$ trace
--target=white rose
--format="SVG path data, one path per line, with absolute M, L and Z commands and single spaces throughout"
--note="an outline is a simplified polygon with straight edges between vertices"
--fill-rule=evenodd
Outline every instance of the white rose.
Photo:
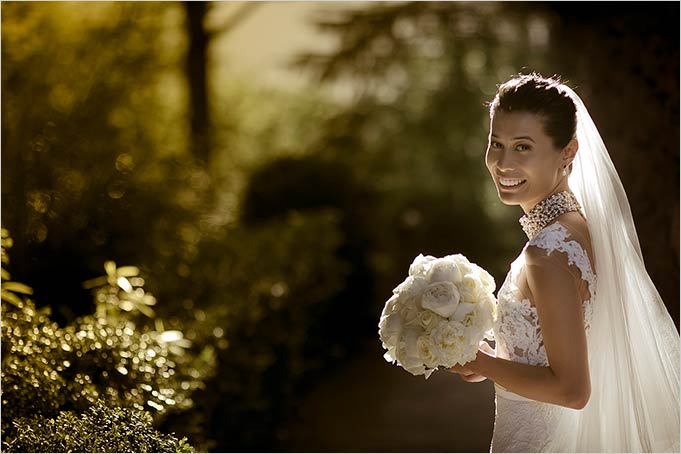
M 403 324 L 406 325 L 418 324 L 419 322 L 418 315 L 421 310 L 417 304 L 417 300 L 412 298 L 405 301 L 397 307 L 397 312 L 402 319 Z
M 431 262 L 436 258 L 430 255 L 424 257 L 423 254 L 419 254 L 414 260 L 410 266 L 409 271 L 409 276 L 420 276 L 424 278 L 430 267 Z
M 420 357 L 426 367 L 433 369 L 438 367 L 440 360 L 437 349 L 432 345 L 430 336 L 426 335 L 421 335 L 417 341 L 417 346 Z
M 381 318 L 385 317 L 397 311 L 399 306 L 401 303 L 399 295 L 395 294 L 386 302 L 381 315 Z
M 440 316 L 429 310 L 423 310 L 418 313 L 418 318 L 420 326 L 427 332 L 430 332 L 442 319 Z
M 460 298 L 459 292 L 454 284 L 450 282 L 438 282 L 429 285 L 423 292 L 421 303 L 424 309 L 428 309 L 443 317 L 448 318 L 456 311 Z
M 479 270 L 479 277 L 482 283 L 485 290 L 490 293 L 494 292 L 496 288 L 496 284 L 494 279 L 492 275 L 482 268 L 478 266 Z
M 427 280 L 423 277 L 419 276 L 408 276 L 405 280 L 396 287 L 393 291 L 394 294 L 399 295 L 403 298 L 408 299 L 420 298 L 421 294 L 428 284 Z
M 481 339 L 483 334 L 483 330 L 481 330 L 479 325 L 475 324 L 468 325 L 464 329 L 463 335 L 467 340 L 471 341 L 468 343 L 477 345 Z M 474 340 L 476 342 L 472 342 Z
M 465 331 L 462 323 L 455 321 L 442 320 L 438 325 L 430 334 L 431 343 L 440 360 L 440 364 L 451 368 L 461 354 L 461 350 L 465 345 L 466 340 L 464 335 Z
M 411 327 L 404 330 L 396 349 L 396 358 L 400 365 L 415 375 L 418 375 L 413 371 L 417 371 L 421 367 L 423 367 L 423 362 L 420 358 L 417 343 L 418 339 L 424 331 L 419 328 Z
M 482 331 L 487 331 L 492 328 L 494 322 L 496 309 L 496 302 L 493 296 L 488 295 L 481 299 L 476 305 L 474 320 L 475 325 Z
M 454 254 L 445 256 L 445 259 L 451 260 L 458 264 L 456 265 L 465 264 L 469 264 L 469 266 L 471 262 L 467 259 L 467 257 L 462 254 L 458 253 L 459 254 Z
M 381 318 L 379 324 L 379 334 L 380 338 L 385 345 L 393 347 L 397 345 L 402 328 L 402 321 L 400 315 L 397 313 L 393 313 Z
M 478 274 L 478 281 L 479 285 L 473 295 L 473 301 L 477 303 L 481 302 L 486 301 L 491 297 L 493 297 L 493 293 L 489 292 L 485 287 L 485 284 L 480 280 L 480 276 Z
M 476 308 L 476 304 L 472 303 L 460 302 L 455 312 L 450 319 L 456 321 L 466 324 L 471 317 L 473 313 Z
M 387 346 L 383 343 L 383 348 L 388 350 L 387 351 L 383 357 L 387 362 L 394 363 L 396 360 L 396 347 L 394 346 Z
M 427 274 L 427 279 L 429 283 L 442 282 L 451 282 L 457 284 L 462 280 L 462 274 L 455 260 L 451 260 L 446 258 L 438 259 L 433 261 Z
M 492 315 L 493 322 L 496 321 L 498 313 L 498 303 L 496 298 L 493 294 L 488 297 L 487 302 L 490 308 Z
M 463 278 L 461 282 L 458 286 L 459 293 L 462 301 L 469 302 L 476 302 L 482 287 L 482 284 L 476 272 L 466 273 Z
M 432 371 L 433 370 L 427 370 L 425 366 L 421 364 L 421 365 L 408 368 L 404 367 L 406 368 L 404 369 L 413 375 L 424 375 L 425 373 L 426 379 L 431 375 Z
M 463 365 L 468 362 L 472 361 L 476 358 L 478 350 L 478 344 L 467 344 L 462 350 L 457 360 L 451 365 L 458 364 Z
M 433 341 L 437 346 L 443 350 L 450 349 L 463 340 L 464 326 L 460 322 L 454 321 L 443 320 L 438 325 L 430 334 Z
M 477 272 L 476 267 L 476 266 L 467 260 L 460 260 L 457 264 L 462 275 L 463 274 L 464 275 Z

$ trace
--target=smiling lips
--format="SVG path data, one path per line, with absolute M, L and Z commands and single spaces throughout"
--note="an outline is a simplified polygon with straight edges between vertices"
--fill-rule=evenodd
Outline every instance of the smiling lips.
M 519 186 L 525 182 L 527 180 L 523 179 L 522 179 L 500 178 L 499 177 L 499 182 L 502 187 L 511 188 L 513 188 Z

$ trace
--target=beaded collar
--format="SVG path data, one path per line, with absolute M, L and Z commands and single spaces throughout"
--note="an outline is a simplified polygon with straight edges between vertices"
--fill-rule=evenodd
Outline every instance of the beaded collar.
M 530 212 L 522 216 L 519 221 L 528 238 L 531 239 L 555 218 L 567 212 L 574 211 L 578 211 L 583 215 L 581 212 L 582 208 L 578 201 L 572 192 L 568 190 L 554 194 L 543 200 L 533 207 Z

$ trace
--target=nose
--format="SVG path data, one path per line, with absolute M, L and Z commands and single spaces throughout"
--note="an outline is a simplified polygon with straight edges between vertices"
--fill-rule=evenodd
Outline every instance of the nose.
M 511 154 L 506 152 L 502 149 L 503 150 L 497 150 L 495 154 L 496 160 L 495 164 L 498 169 L 503 172 L 512 170 L 514 165 L 513 160 Z

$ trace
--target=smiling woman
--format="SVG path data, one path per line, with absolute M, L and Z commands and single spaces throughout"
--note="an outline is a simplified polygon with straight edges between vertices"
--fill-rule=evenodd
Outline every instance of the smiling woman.
M 525 213 L 519 221 L 529 239 L 498 291 L 497 318 L 494 329 L 495 351 L 483 344 L 474 360 L 451 369 L 471 383 L 489 378 L 495 382 L 496 406 L 492 452 L 679 452 L 679 340 L 677 330 L 646 271 L 625 191 L 599 134 L 580 98 L 559 80 L 533 74 L 514 78 L 502 85 L 490 106 L 490 132 L 485 162 L 504 205 L 520 205 Z
M 568 171 L 578 149 L 578 144 L 573 132 L 576 126 L 574 106 L 570 100 L 551 93 L 549 83 L 540 90 L 529 90 L 528 85 L 511 82 L 501 87 L 498 95 L 490 105 L 490 131 L 488 148 L 486 156 L 486 164 L 497 186 L 500 201 L 508 205 L 520 205 L 526 213 L 539 202 L 548 196 L 568 189 Z

